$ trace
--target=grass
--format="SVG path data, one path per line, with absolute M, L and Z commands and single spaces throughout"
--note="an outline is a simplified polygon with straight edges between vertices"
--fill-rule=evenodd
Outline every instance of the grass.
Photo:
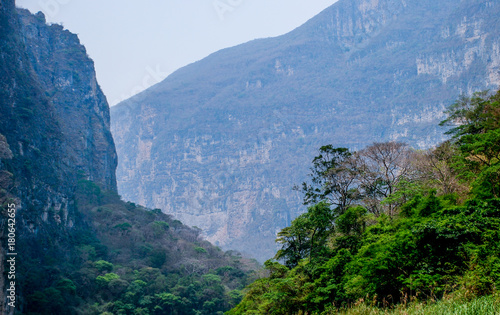
M 462 296 L 450 296 L 436 302 L 415 302 L 404 305 L 400 305 L 387 309 L 383 309 L 368 305 L 361 302 L 351 308 L 339 311 L 334 310 L 324 313 L 326 315 L 340 314 L 345 315 L 428 315 L 500 315 L 500 294 L 478 297 L 469 300 Z

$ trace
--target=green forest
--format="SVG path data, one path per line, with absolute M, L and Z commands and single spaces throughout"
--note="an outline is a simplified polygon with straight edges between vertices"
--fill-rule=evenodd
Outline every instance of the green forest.
M 500 282 L 500 93 L 479 92 L 470 97 L 462 97 L 445 111 L 446 119 L 440 123 L 450 139 L 429 150 L 417 150 L 398 142 L 375 143 L 355 153 L 346 148 L 336 148 L 331 145 L 321 147 L 312 164 L 309 181 L 296 188 L 303 192 L 307 212 L 298 217 L 278 234 L 277 242 L 281 248 L 273 259 L 264 263 L 268 274 L 247 287 L 242 302 L 226 314 L 362 314 L 494 314 L 500 312 L 500 301 L 496 288 Z
M 183 314 L 204 315 L 220 314 L 236 305 L 242 298 L 240 290 L 254 280 L 253 270 L 259 265 L 256 261 L 247 259 L 233 251 L 225 252 L 201 238 L 199 229 L 189 227 L 156 209 L 148 209 L 130 202 L 121 201 L 116 192 L 105 191 L 93 182 L 82 179 L 79 183 L 75 200 L 79 213 L 79 223 L 69 235 L 56 230 L 46 231 L 49 236 L 40 240 L 20 239 L 21 253 L 24 257 L 19 274 L 23 292 L 27 298 L 26 309 L 20 314 L 86 314 L 90 315 L 131 314 Z

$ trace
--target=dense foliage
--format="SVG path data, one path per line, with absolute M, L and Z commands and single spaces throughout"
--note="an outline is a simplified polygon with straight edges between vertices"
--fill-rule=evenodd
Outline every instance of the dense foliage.
M 78 187 L 76 203 L 83 221 L 89 224 L 75 229 L 70 236 L 71 242 L 70 246 L 62 247 L 58 240 L 61 236 L 55 234 L 38 247 L 39 251 L 24 256 L 21 272 L 23 289 L 27 302 L 26 314 L 220 314 L 234 306 L 241 300 L 240 290 L 251 281 L 251 270 L 256 269 L 256 262 L 244 258 L 236 252 L 224 252 L 199 237 L 200 230 L 188 227 L 158 210 L 149 210 L 131 203 L 122 202 L 116 193 L 104 191 L 90 181 L 81 180 Z M 33 248 L 26 243 L 25 248 Z
M 269 276 L 256 281 L 247 288 L 243 302 L 226 314 L 329 314 L 363 300 L 372 305 L 382 307 L 414 300 L 436 300 L 460 291 L 468 298 L 492 294 L 500 283 L 500 91 L 493 95 L 478 92 L 471 98 L 463 98 L 447 109 L 448 118 L 441 124 L 451 126 L 448 132 L 453 138 L 433 149 L 422 151 L 413 150 L 401 142 L 376 143 L 358 152 L 350 152 L 345 148 L 321 147 L 319 156 L 314 159 L 310 183 L 303 183 L 304 202 L 311 205 L 306 212 L 279 233 L 277 241 L 282 247 L 275 257 L 277 261 L 266 261 Z

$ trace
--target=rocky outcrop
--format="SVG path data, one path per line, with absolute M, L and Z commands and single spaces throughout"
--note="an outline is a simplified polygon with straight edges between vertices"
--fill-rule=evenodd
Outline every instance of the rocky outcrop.
M 27 54 L 30 62 L 43 90 L 53 104 L 64 138 L 65 146 L 60 149 L 64 152 L 63 163 L 73 170 L 77 170 L 88 179 L 100 185 L 106 190 L 116 190 L 116 183 L 115 172 L 117 161 L 113 140 L 109 130 L 110 126 L 109 106 L 105 97 L 97 82 L 93 61 L 87 56 L 85 47 L 81 45 L 77 36 L 57 24 L 47 25 L 42 12 L 33 15 L 26 10 L 18 10 L 21 23 L 22 38 L 27 50 Z
M 112 108 L 112 128 L 120 160 L 117 173 L 119 190 L 125 199 L 162 209 L 189 224 L 200 227 L 209 240 L 227 248 L 243 250 L 263 260 L 272 256 L 275 250 L 275 233 L 305 209 L 292 186 L 305 180 L 311 160 L 321 145 L 347 146 L 355 150 L 374 141 L 394 140 L 405 141 L 416 147 L 427 147 L 443 140 L 443 131 L 436 126 L 443 117 L 442 111 L 461 94 L 489 88 L 496 89 L 500 83 L 499 53 L 500 37 L 500 5 L 497 1 L 475 0 L 412 1 L 404 0 L 341 0 L 292 32 L 276 38 L 258 40 L 218 52 L 200 61 L 179 70 L 160 83 L 144 92 Z
M 116 152 L 109 128 L 109 110 L 107 102 L 96 80 L 93 64 L 75 35 L 57 25 L 46 25 L 43 14 L 31 15 L 27 10 L 16 10 L 14 0 L 0 0 L 0 122 L 0 199 L 2 206 L 2 256 L 0 260 L 4 262 L 6 235 L 6 203 L 14 203 L 17 209 L 16 222 L 17 250 L 20 258 L 44 261 L 44 252 L 48 247 L 60 249 L 60 259 L 64 259 L 65 248 L 71 245 L 72 229 L 83 224 L 81 216 L 77 211 L 75 201 L 75 190 L 79 179 L 90 179 L 106 190 L 116 191 L 115 169 L 117 164 Z M 23 266 L 22 259 L 18 266 L 18 284 L 23 283 Z M 1 314 L 12 314 L 15 310 L 7 308 L 3 299 Z M 22 286 L 18 286 L 18 298 L 23 297 Z M 6 288 L 0 288 L 3 295 Z M 18 301 L 18 306 L 22 306 L 22 301 Z

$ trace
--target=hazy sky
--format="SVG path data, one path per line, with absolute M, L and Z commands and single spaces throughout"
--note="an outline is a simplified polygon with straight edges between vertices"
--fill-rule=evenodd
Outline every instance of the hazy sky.
M 114 0 L 16 0 L 17 5 L 28 9 L 32 12 L 44 11 L 48 22 L 61 23 L 70 31 L 77 34 L 95 63 L 98 80 L 111 106 L 158 82 L 176 69 L 202 58 L 215 51 L 257 38 L 281 35 L 299 26 L 338 0 L 151 0 L 134 1 Z

